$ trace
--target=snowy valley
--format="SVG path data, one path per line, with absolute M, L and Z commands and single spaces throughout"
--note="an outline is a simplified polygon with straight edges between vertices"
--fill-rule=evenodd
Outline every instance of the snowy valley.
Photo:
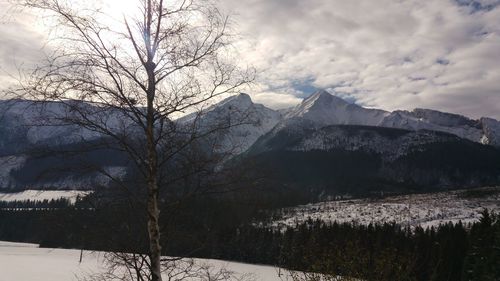
M 80 261 L 80 250 L 41 248 L 36 244 L 4 242 L 0 241 L 0 281 L 11 281 L 15 280 L 30 281 L 78 281 L 102 277 L 98 275 L 107 272 L 104 255 L 107 253 L 102 252 L 84 251 Z M 282 280 L 278 275 L 280 270 L 274 266 L 254 265 L 220 260 L 198 259 L 185 259 L 185 263 L 195 262 L 195 266 L 203 270 L 198 277 L 193 277 L 185 280 L 193 281 L 198 280 L 207 280 L 207 274 L 211 274 L 214 279 L 222 270 L 233 277 L 224 279 L 224 280 L 245 281 L 277 281 Z M 113 279 L 105 279 L 112 281 L 122 280 L 117 276 Z M 168 272 L 165 272 L 165 278 L 168 278 Z M 29 263 L 29 270 L 25 267 Z M 180 273 L 176 278 L 181 278 Z
M 392 196 L 376 199 L 347 199 L 309 204 L 281 210 L 276 212 L 276 219 L 270 224 L 274 227 L 281 228 L 288 226 L 292 226 L 303 223 L 309 220 L 318 220 L 329 223 L 351 223 L 364 225 L 386 223 L 395 223 L 405 227 L 409 227 L 413 229 L 418 226 L 425 228 L 432 227 L 437 227 L 442 224 L 451 223 L 455 224 L 460 222 L 466 225 L 479 220 L 484 209 L 494 212 L 500 212 L 500 187 L 491 187 L 469 190 L 460 190 L 445 192 Z

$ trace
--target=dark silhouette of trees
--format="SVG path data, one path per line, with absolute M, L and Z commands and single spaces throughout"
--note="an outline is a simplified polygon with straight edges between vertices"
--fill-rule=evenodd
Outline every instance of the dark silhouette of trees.
M 102 168 L 100 172 L 125 189 L 140 189 L 143 202 L 138 204 L 145 209 L 148 251 L 148 280 L 161 281 L 161 262 L 162 242 L 160 224 L 160 197 L 173 193 L 171 189 L 185 179 L 197 174 L 210 174 L 223 156 L 214 157 L 217 137 L 210 138 L 212 147 L 205 145 L 202 153 L 198 153 L 201 140 L 244 121 L 224 119 L 209 126 L 200 123 L 206 107 L 213 101 L 227 93 L 232 93 L 252 80 L 252 71 L 242 71 L 232 63 L 230 49 L 231 37 L 228 31 L 229 19 L 208 2 L 194 1 L 137 0 L 136 11 L 123 17 L 118 24 L 110 24 L 117 20 L 92 3 L 57 0 L 20 0 L 15 2 L 40 14 L 53 29 L 49 37 L 47 61 L 21 77 L 18 88 L 10 90 L 8 95 L 31 100 L 36 104 L 56 102 L 63 105 L 63 112 L 45 112 L 45 120 L 40 120 L 40 125 L 76 125 L 88 133 L 101 135 L 104 140 L 97 145 L 116 150 L 126 155 L 137 176 L 135 182 L 125 182 Z M 172 121 L 177 117 L 188 112 L 194 112 L 193 121 L 183 124 Z M 206 189 L 205 182 L 199 182 L 195 190 Z M 181 162 L 190 169 L 178 170 Z M 82 140 L 86 142 L 88 136 L 82 133 Z
M 296 280 L 316 279 L 333 280 L 338 275 L 360 280 L 498 280 L 500 215 L 483 212 L 481 221 L 469 225 L 449 223 L 425 229 L 418 227 L 413 230 L 393 224 L 359 225 L 344 223 L 326 223 L 310 220 L 300 224 L 280 229 L 259 226 L 258 211 L 249 209 L 244 200 L 235 201 L 211 197 L 205 197 L 191 200 L 178 208 L 180 215 L 172 220 L 162 217 L 161 225 L 176 225 L 176 227 L 166 227 L 165 235 L 170 243 L 165 243 L 162 253 L 168 256 L 185 256 L 220 259 L 277 266 L 299 272 L 291 276 Z M 133 243 L 135 247 L 142 244 L 142 249 L 130 248 L 130 238 L 119 234 L 122 227 L 130 227 L 128 223 L 116 220 L 127 208 L 104 206 L 91 211 L 80 209 L 52 210 L 0 211 L 0 239 L 14 239 L 42 244 L 47 247 L 79 247 L 82 240 L 86 249 L 105 250 L 120 253 L 126 252 L 147 253 L 147 239 Z M 140 224 L 132 233 L 145 230 Z M 116 238 L 110 242 L 102 233 Z M 82 225 L 88 225 L 89 229 L 83 232 Z

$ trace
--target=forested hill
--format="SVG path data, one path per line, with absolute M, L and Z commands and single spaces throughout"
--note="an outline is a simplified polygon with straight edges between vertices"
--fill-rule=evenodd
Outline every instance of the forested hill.
M 500 149 L 466 140 L 450 134 L 422 130 L 418 131 L 364 126 L 336 125 L 315 129 L 307 122 L 297 120 L 260 138 L 250 149 L 245 156 L 238 159 L 240 165 L 248 165 L 250 171 L 255 171 L 256 175 L 266 175 L 269 182 L 278 185 L 282 184 L 293 187 L 315 190 L 317 194 L 325 191 L 332 193 L 360 193 L 364 194 L 383 191 L 403 192 L 410 191 L 432 191 L 474 186 L 494 185 L 500 183 Z

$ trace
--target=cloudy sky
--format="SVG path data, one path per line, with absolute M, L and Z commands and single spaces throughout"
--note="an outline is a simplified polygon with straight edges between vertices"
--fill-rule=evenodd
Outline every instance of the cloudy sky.
M 237 42 L 243 61 L 256 67 L 259 73 L 257 81 L 249 92 L 254 100 L 274 108 L 282 108 L 294 105 L 317 89 L 327 89 L 331 92 L 361 105 L 389 110 L 422 107 L 465 114 L 472 117 L 489 116 L 500 119 L 500 0 L 352 0 L 222 0 L 220 4 L 224 10 L 233 13 L 234 28 L 242 38 Z M 16 65 L 33 63 L 40 56 L 43 43 L 43 33 L 37 24 L 27 20 L 28 16 L 14 18 L 0 15 L 0 82 L 4 85 L 10 83 L 6 73 L 12 73 Z M 6 0 L 0 0 L 0 13 L 9 14 Z

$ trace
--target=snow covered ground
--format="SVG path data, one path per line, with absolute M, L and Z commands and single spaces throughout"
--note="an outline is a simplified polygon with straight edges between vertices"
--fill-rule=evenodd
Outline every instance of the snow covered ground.
M 77 196 L 83 197 L 89 194 L 91 191 L 66 190 L 25 190 L 25 191 L 13 193 L 0 193 L 0 201 L 10 202 L 15 201 L 25 201 L 29 200 L 34 201 L 40 201 L 65 198 L 69 200 L 70 202 L 75 203 Z
M 82 263 L 79 263 L 80 250 L 50 249 L 38 248 L 38 245 L 32 244 L 5 242 L 0 242 L 0 281 L 11 281 L 15 280 L 30 281 L 64 281 L 81 280 L 87 276 L 104 271 L 103 262 L 103 253 L 84 252 Z M 216 271 L 222 268 L 234 272 L 235 278 L 231 280 L 246 281 L 276 281 L 281 280 L 278 276 L 278 272 L 277 268 L 270 266 L 254 265 L 216 260 L 194 259 L 197 264 L 208 264 Z M 186 281 L 190 281 L 193 279 L 186 279 Z
M 383 199 L 363 199 L 335 201 L 304 205 L 281 210 L 280 218 L 274 221 L 271 225 L 278 227 L 293 226 L 298 223 L 304 222 L 310 218 L 314 220 L 319 219 L 326 222 L 352 222 L 363 225 L 373 223 L 394 222 L 406 226 L 414 227 L 418 225 L 424 227 L 436 226 L 450 221 L 454 223 L 460 221 L 467 223 L 477 221 L 480 217 L 480 212 L 486 208 L 492 211 L 500 212 L 500 187 L 492 187 L 490 188 L 475 189 L 470 191 L 464 190 L 425 194 L 408 195 L 388 197 Z

